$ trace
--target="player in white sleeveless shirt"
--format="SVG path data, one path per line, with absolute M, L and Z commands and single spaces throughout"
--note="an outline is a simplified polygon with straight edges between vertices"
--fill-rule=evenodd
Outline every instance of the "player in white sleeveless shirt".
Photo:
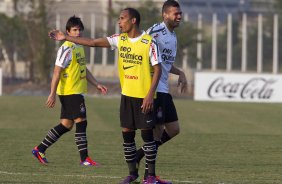
M 157 124 L 154 130 L 154 136 L 158 146 L 159 146 L 168 141 L 175 136 L 180 132 L 177 113 L 175 106 L 173 102 L 172 97 L 169 93 L 169 73 L 171 73 L 179 76 L 178 85 L 181 85 L 181 92 L 186 92 L 187 86 L 187 81 L 184 72 L 179 69 L 173 65 L 175 61 L 177 50 L 177 39 L 174 30 L 177 26 L 178 27 L 182 17 L 182 13 L 178 2 L 174 0 L 167 0 L 163 5 L 162 12 L 163 22 L 154 25 L 146 31 L 151 35 L 157 42 L 159 49 L 159 55 L 162 59 L 162 74 L 158 84 L 157 91 L 157 99 L 155 100 L 154 107 L 156 109 L 157 117 Z M 139 149 L 137 153 L 137 160 L 140 162 L 144 154 L 142 149 Z M 157 184 L 171 184 L 171 182 L 163 180 L 157 177 Z M 146 172 L 144 177 L 146 179 Z

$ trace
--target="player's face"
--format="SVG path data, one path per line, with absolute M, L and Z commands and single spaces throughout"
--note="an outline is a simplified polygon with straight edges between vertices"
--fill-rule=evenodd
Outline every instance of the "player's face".
M 73 26 L 75 27 L 71 27 L 70 31 L 67 31 L 67 33 L 69 36 L 76 37 L 81 37 L 82 33 L 82 31 L 80 27 L 78 26 Z
M 131 31 L 133 27 L 133 23 L 132 20 L 133 20 L 130 16 L 128 10 L 125 10 L 121 11 L 118 22 L 120 29 L 121 32 L 123 33 L 127 33 Z
M 170 28 L 174 29 L 174 28 L 178 27 L 182 18 L 182 12 L 180 8 L 176 7 L 168 7 L 166 11 L 164 12 L 163 16 L 164 20 Z

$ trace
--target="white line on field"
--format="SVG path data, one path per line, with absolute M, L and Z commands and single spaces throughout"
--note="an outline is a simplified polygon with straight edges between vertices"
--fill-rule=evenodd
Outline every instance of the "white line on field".
M 114 176 L 107 176 L 97 175 L 93 176 L 85 175 L 54 175 L 54 174 L 51 176 L 56 176 L 73 177 L 84 177 L 97 178 L 114 179 L 119 179 L 122 177 Z M 4 171 L 0 171 L 0 174 L 5 175 L 30 175 L 37 176 L 50 175 L 48 174 L 31 173 L 10 172 Z M 173 180 L 172 182 L 188 184 L 202 184 L 202 182 L 198 181 L 185 181 Z

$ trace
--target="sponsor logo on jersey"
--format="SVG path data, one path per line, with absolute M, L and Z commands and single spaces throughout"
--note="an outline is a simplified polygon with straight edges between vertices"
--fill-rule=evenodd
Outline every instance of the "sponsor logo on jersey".
M 131 52 L 131 47 L 127 47 L 121 46 L 120 49 L 120 51 L 125 52 Z
M 128 79 L 138 80 L 138 76 L 130 75 L 125 75 L 125 78 Z
M 171 55 L 162 54 L 161 57 L 163 62 L 165 62 L 167 64 L 171 64 L 175 61 L 175 57 L 174 57 Z
M 143 38 L 141 41 L 143 43 L 148 44 L 149 42 L 149 40 Z
M 130 53 L 132 49 L 130 48 L 132 47 L 126 47 L 122 46 L 121 48 L 120 46 L 120 53 L 119 55 L 122 59 L 123 57 L 123 62 L 137 64 L 142 64 L 143 57 L 141 56 L 143 55 L 138 55 L 133 53 L 133 54 Z
M 77 52 L 79 53 L 76 53 L 76 57 L 78 58 L 81 57 L 81 53 Z
M 169 62 L 174 62 L 175 61 L 175 57 L 171 54 L 174 52 L 170 49 L 165 48 L 162 50 L 162 54 L 161 57 L 163 62 L 166 62 L 166 64 L 172 64 Z
M 77 58 L 77 63 L 81 66 L 86 65 L 86 60 L 83 56 L 83 58 Z
M 170 54 L 172 54 L 172 50 L 170 49 L 164 48 L 162 52 L 168 54 L 172 55 Z
M 125 59 L 129 59 L 133 60 L 142 61 L 143 57 L 140 55 L 131 54 L 127 53 L 120 53 L 120 57 Z
M 123 66 L 123 69 L 126 70 L 135 66 L 133 65 L 129 66 Z

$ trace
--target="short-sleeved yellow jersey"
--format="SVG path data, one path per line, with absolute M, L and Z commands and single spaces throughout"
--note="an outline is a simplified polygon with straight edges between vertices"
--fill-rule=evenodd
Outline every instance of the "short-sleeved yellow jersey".
M 82 94 L 87 92 L 86 68 L 86 60 L 85 56 L 84 49 L 81 45 L 78 45 L 68 41 L 65 41 L 62 46 L 71 48 L 72 59 L 71 60 L 68 65 L 62 71 L 60 76 L 60 80 L 57 89 L 57 95 L 61 95 Z
M 118 48 L 118 54 L 119 52 L 118 61 L 118 65 L 120 81 L 122 92 L 123 95 L 131 97 L 140 98 L 144 98 L 147 94 L 151 86 L 152 78 L 152 68 L 149 57 L 150 45 L 153 38 L 149 35 L 145 34 L 140 37 L 140 39 L 135 42 L 131 42 L 126 32 L 119 35 Z

